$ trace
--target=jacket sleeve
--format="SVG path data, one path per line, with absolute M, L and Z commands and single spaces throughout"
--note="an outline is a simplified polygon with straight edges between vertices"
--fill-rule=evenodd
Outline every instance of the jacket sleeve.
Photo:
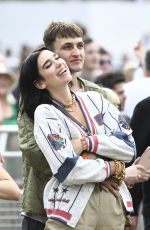
M 61 120 L 57 115 L 56 110 L 53 106 L 47 105 L 41 105 L 37 107 L 35 112 L 34 123 L 34 133 L 36 141 L 47 160 L 50 167 L 54 176 L 58 181 L 62 182 L 66 185 L 77 184 L 83 184 L 89 182 L 99 182 L 104 181 L 106 177 L 110 176 L 110 168 L 108 163 L 101 159 L 91 160 L 84 160 L 81 156 L 77 156 L 73 149 L 73 147 L 66 133 L 66 129 L 63 124 Z
M 32 120 L 28 117 L 26 113 L 22 114 L 22 116 L 19 112 L 17 119 L 18 128 L 18 133 L 19 147 L 21 151 L 23 156 L 30 166 L 34 169 L 38 171 L 46 174 L 51 175 L 50 169 L 46 159 L 41 151 L 38 146 L 35 140 L 34 135 L 34 124 Z
M 99 125 L 103 125 L 105 132 L 104 130 L 105 133 L 101 135 L 95 135 L 92 137 L 90 137 L 91 148 L 90 150 L 98 154 L 98 155 L 112 159 L 122 160 L 126 162 L 129 162 L 135 158 L 136 153 L 136 149 L 133 137 L 132 136 L 132 131 L 128 124 L 119 111 L 115 106 L 108 102 L 105 98 L 101 97 L 100 99 L 102 102 L 101 104 L 103 105 L 99 112 L 94 118 Z

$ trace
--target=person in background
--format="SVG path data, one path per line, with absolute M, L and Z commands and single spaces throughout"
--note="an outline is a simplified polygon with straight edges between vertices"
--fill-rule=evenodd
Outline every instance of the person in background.
M 0 125 L 12 125 L 16 124 L 17 114 L 17 107 L 15 98 L 13 96 L 12 92 L 16 85 L 16 81 L 14 73 L 10 71 L 4 63 L 0 63 Z
M 130 195 L 123 181 L 125 173 L 124 161 L 128 162 L 132 160 L 135 154 L 135 147 L 131 129 L 125 126 L 118 109 L 96 92 L 83 92 L 73 93 L 70 89 L 68 84 L 72 79 L 69 69 L 65 61 L 57 54 L 52 52 L 47 48 L 44 47 L 31 53 L 23 63 L 21 70 L 19 83 L 21 95 L 21 100 L 20 104 L 21 112 L 26 112 L 30 118 L 34 121 L 34 133 L 36 141 L 47 160 L 53 175 L 46 185 L 44 192 L 44 205 L 48 219 L 45 230 L 62 229 L 86 229 L 90 226 L 91 230 L 105 229 L 116 230 L 124 230 L 126 216 L 123 210 L 132 211 Z M 113 177 L 118 183 L 120 188 L 119 191 L 120 196 L 116 197 L 99 183 L 110 177 Z M 98 157 L 90 159 L 96 155 Z M 98 205 L 96 200 L 100 200 Z M 105 206 L 105 213 L 103 208 Z M 107 212 L 107 219 L 105 217 Z
M 11 176 L 9 174 L 3 167 L 1 163 L 0 164 L 0 199 L 10 200 L 14 200 L 18 201 L 20 198 L 21 191 L 20 190 L 18 186 Z
M 112 70 L 112 62 L 110 53 L 105 49 L 102 47 L 100 47 L 99 52 L 100 56 L 100 60 L 99 64 L 100 70 L 102 73 L 102 74 Z
M 148 97 L 138 103 L 135 108 L 133 114 L 130 124 L 133 131 L 133 135 L 135 140 L 137 151 L 137 156 L 141 157 L 141 155 L 150 144 L 150 97 Z M 144 219 L 144 230 L 149 230 L 150 228 L 150 179 L 146 181 L 147 182 L 136 184 L 131 190 L 131 194 L 133 199 L 134 211 L 132 219 L 132 230 L 136 230 L 138 220 L 138 216 L 139 208 L 141 202 L 143 199 L 143 211 L 142 211 Z
M 95 83 L 99 85 L 99 84 L 105 87 L 112 89 L 118 96 L 120 102 L 119 109 L 120 111 L 124 111 L 124 106 L 126 98 L 125 93 L 124 86 L 125 82 L 125 78 L 124 74 L 120 71 L 113 71 L 106 73 L 97 77 L 95 81 Z
M 94 42 L 94 40 L 88 37 L 84 39 L 84 40 L 85 58 L 83 68 L 81 73 L 81 77 L 92 82 L 94 82 L 96 77 L 100 74 L 100 70 L 99 66 L 100 58 L 99 49 L 98 45 Z
M 125 93 L 127 98 L 126 99 L 125 103 L 125 107 L 124 111 L 126 115 L 130 118 L 132 117 L 133 113 L 133 111 L 138 102 L 139 102 L 150 95 L 150 50 L 147 50 L 145 54 L 144 63 L 144 68 L 143 66 L 144 72 L 144 76 L 135 80 L 129 82 L 125 84 Z
M 127 61 L 123 67 L 123 72 L 125 76 L 125 82 L 127 83 L 131 81 L 135 80 L 135 73 L 137 70 L 138 65 L 137 64 L 135 61 L 130 60 L 128 61 Z

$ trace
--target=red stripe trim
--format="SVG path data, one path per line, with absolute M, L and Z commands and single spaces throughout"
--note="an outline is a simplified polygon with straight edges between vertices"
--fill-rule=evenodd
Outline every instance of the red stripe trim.
M 105 162 L 106 166 L 105 168 L 106 172 L 106 176 L 108 177 L 108 166 L 109 168 L 108 162 Z
M 89 122 L 91 126 L 92 130 L 92 134 L 95 134 L 96 132 L 91 118 L 86 106 L 84 103 L 83 99 L 79 96 L 78 96 L 81 101 L 82 104 L 84 108 L 86 113 L 89 120 Z
M 69 213 L 62 210 L 54 209 L 45 209 L 45 210 L 48 216 L 49 215 L 53 215 L 60 216 L 64 218 L 69 221 L 71 219 L 72 215 L 72 214 Z
M 133 207 L 133 202 L 131 201 L 127 201 L 127 207 L 129 208 Z
M 97 152 L 98 144 L 98 139 L 96 135 L 94 136 L 93 137 L 94 143 L 94 147 L 93 152 L 96 153 Z

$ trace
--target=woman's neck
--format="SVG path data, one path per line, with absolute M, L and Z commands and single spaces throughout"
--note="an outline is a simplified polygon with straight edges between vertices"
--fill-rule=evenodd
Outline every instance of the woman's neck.
M 61 104 L 66 105 L 71 103 L 72 101 L 72 96 L 70 90 L 71 89 L 67 86 L 68 87 L 64 89 L 64 88 L 58 91 L 51 92 L 51 97 L 55 100 Z

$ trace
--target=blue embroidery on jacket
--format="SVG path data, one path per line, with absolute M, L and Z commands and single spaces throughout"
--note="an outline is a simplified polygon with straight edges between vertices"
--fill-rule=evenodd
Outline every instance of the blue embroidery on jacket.
M 125 143 L 134 149 L 135 147 L 134 143 L 133 143 L 128 139 L 128 135 L 125 133 L 121 131 L 116 131 L 112 134 L 119 139 L 123 140 Z
M 61 148 L 65 148 L 65 142 L 64 138 L 63 138 L 57 134 L 49 134 L 48 136 L 48 140 L 49 140 L 52 146 L 55 150 L 60 150 Z
M 98 124 L 99 125 L 101 126 L 103 123 L 103 115 L 104 114 L 100 113 L 98 114 L 94 117 L 96 121 Z

